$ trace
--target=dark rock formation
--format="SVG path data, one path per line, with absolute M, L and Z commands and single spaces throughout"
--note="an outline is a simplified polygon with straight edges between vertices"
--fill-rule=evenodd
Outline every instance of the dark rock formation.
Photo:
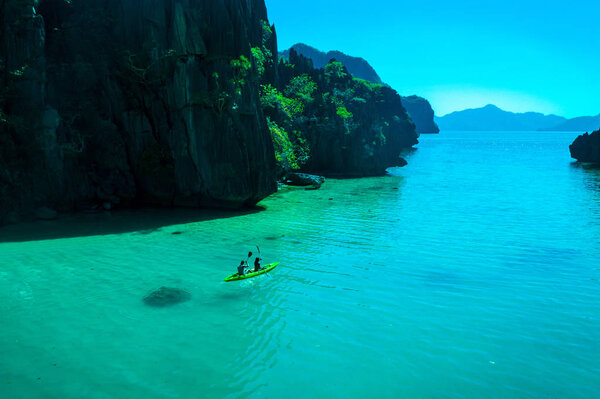
M 590 134 L 586 133 L 578 137 L 570 146 L 571 157 L 581 162 L 600 164 L 600 129 Z
M 260 104 L 258 75 L 251 57 L 251 47 L 261 42 L 267 18 L 264 0 L 91 0 L 84 2 L 53 0 L 34 1 L 5 0 L 0 5 L 0 77 L 3 81 L 0 97 L 0 220 L 13 211 L 26 217 L 42 206 L 64 211 L 91 208 L 140 205 L 173 206 L 217 206 L 236 207 L 254 204 L 276 190 L 273 146 Z M 276 68 L 267 66 L 267 75 L 274 78 Z M 268 43 L 276 55 L 275 36 Z
M 412 95 L 414 96 L 402 97 L 402 103 L 411 117 L 412 120 L 416 127 L 416 132 L 425 134 L 432 133 L 439 133 L 440 130 L 434 120 L 434 112 L 429 102 L 424 98 Z
M 143 301 L 146 305 L 154 307 L 165 307 L 175 305 L 180 303 L 185 302 L 191 299 L 191 294 L 184 290 L 176 288 L 162 287 L 154 291 L 153 291 L 143 298 Z
M 290 59 L 290 50 L 292 49 L 297 53 L 306 57 L 312 59 L 315 68 L 319 69 L 325 67 L 332 58 L 342 63 L 354 77 L 376 83 L 382 83 L 382 81 L 374 69 L 367 61 L 362 58 L 350 56 L 338 51 L 330 51 L 326 53 L 305 44 L 299 43 L 284 51 L 279 54 L 281 58 Z
M 323 183 L 325 182 L 325 178 L 321 176 L 307 174 L 301 173 L 288 173 L 285 179 L 285 183 L 289 185 L 302 187 L 307 186 L 311 186 L 315 188 L 320 188 Z
M 485 107 L 454 112 L 444 116 L 435 118 L 436 123 L 442 131 L 447 130 L 472 131 L 535 131 L 555 126 L 567 120 L 563 117 L 532 112 L 522 113 L 516 113 L 505 111 L 493 105 L 487 105 Z
M 277 90 L 265 97 L 265 113 L 269 119 L 276 144 L 279 137 L 286 136 L 294 143 L 302 147 L 295 158 L 300 160 L 306 152 L 311 156 L 303 158 L 300 171 L 327 176 L 368 176 L 385 174 L 388 167 L 399 166 L 403 163 L 400 157 L 402 151 L 418 143 L 414 125 L 402 104 L 400 96 L 390 87 L 353 78 L 340 62 L 333 61 L 323 69 L 314 69 L 312 60 L 298 54 L 292 49 L 289 55 L 289 61 L 279 63 Z M 291 145 L 275 145 L 279 159 L 289 154 Z

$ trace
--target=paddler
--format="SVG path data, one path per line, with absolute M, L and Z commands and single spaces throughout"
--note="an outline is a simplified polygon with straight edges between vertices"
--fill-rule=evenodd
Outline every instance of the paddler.
M 256 272 L 260 271 L 261 267 L 260 264 L 260 260 L 263 260 L 257 256 L 255 259 L 254 264 L 254 272 Z
M 245 269 L 247 266 L 245 265 L 245 261 L 242 260 L 240 265 L 237 267 L 238 273 L 238 275 L 243 276 L 245 273 Z

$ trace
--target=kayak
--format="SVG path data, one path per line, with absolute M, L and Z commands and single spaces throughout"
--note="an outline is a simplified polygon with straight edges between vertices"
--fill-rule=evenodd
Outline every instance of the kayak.
M 280 262 L 276 262 L 265 266 L 258 271 L 256 272 L 250 272 L 240 276 L 238 273 L 236 273 L 224 279 L 224 281 L 229 282 L 242 280 L 252 278 L 257 276 L 263 274 L 267 273 L 275 268 L 279 263 Z

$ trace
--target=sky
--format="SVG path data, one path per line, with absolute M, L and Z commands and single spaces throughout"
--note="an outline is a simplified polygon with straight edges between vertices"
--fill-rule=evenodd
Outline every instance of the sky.
M 302 1 L 266 0 L 270 22 L 275 24 L 280 51 L 300 42 L 313 46 L 322 51 L 336 50 L 366 59 L 375 69 L 383 80 L 403 95 L 416 94 L 427 98 L 439 116 L 455 111 L 494 104 L 506 110 L 516 112 L 534 111 L 572 117 L 600 114 L 600 0 L 545 1 L 537 0 L 474 1 L 414 0 L 409 2 L 401 0 L 306 0 Z

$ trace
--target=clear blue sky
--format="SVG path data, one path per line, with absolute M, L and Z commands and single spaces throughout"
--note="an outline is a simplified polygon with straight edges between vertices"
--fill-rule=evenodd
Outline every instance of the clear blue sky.
M 266 0 L 270 21 L 276 25 L 280 51 L 300 41 L 325 51 L 336 50 L 365 58 L 377 71 L 381 77 L 402 95 L 418 94 L 429 99 L 438 115 L 462 109 L 482 106 L 491 103 L 514 112 L 534 111 L 559 114 L 568 117 L 600 114 L 600 0 L 543 1 L 539 0 L 507 0 L 503 1 L 473 0 L 452 1 L 434 0 L 421 1 L 383 0 L 360 1 L 352 0 Z

